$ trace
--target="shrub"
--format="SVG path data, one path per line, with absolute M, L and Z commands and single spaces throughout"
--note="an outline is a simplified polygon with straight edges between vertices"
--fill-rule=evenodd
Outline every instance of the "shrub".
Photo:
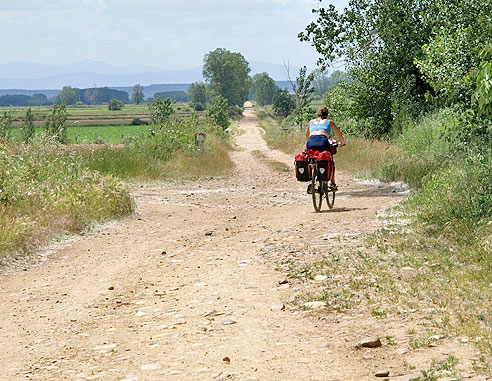
M 212 125 L 218 126 L 225 130 L 229 127 L 230 123 L 229 120 L 229 116 L 228 103 L 227 99 L 220 95 L 215 97 L 210 105 L 207 113 L 207 117 Z
M 35 132 L 33 117 L 31 108 L 28 108 L 25 115 L 24 122 L 21 128 L 21 133 L 22 141 L 26 144 L 27 144 L 33 139 Z
M 111 110 L 120 110 L 124 107 L 124 103 L 122 101 L 115 99 L 113 99 L 109 101 L 108 105 L 108 109 Z
M 165 98 L 167 99 L 162 100 L 160 96 L 156 96 L 158 97 L 153 98 L 151 102 L 148 106 L 150 114 L 150 123 L 156 125 L 162 124 L 167 122 L 174 113 L 174 109 L 172 107 L 172 102 L 170 98 Z
M 57 103 L 53 107 L 51 114 L 47 118 L 45 122 L 45 129 L 47 134 L 52 137 L 56 140 L 61 143 L 67 143 L 67 133 L 65 123 L 67 119 L 67 114 L 65 102 L 61 104 Z
M 131 125 L 146 125 L 149 123 L 146 121 L 142 120 L 139 118 L 134 118 L 131 123 Z

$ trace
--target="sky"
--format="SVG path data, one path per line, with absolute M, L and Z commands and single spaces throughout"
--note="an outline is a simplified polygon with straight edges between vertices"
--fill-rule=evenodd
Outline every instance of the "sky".
M 297 36 L 315 17 L 310 10 L 318 7 L 318 0 L 89 0 L 17 0 L 0 2 L 0 59 L 0 63 L 13 62 L 31 62 L 47 64 L 69 64 L 86 60 L 102 61 L 117 66 L 141 64 L 173 70 L 201 66 L 206 53 L 220 47 L 243 54 L 247 61 L 280 64 L 285 61 L 294 66 L 308 65 L 312 69 L 319 55 L 309 43 L 300 43 Z M 347 4 L 348 0 L 324 0 L 323 4 L 333 3 L 341 9 Z

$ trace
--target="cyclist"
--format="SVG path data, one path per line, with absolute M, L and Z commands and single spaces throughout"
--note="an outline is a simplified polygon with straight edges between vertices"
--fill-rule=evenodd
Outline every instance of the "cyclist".
M 333 121 L 328 119 L 329 110 L 326 106 L 322 106 L 318 111 L 317 118 L 310 121 L 306 133 L 306 149 L 310 149 L 321 152 L 324 151 L 329 151 L 331 154 L 331 145 L 328 140 L 329 135 L 332 129 L 338 138 L 340 147 L 345 145 L 345 140 L 339 129 Z M 331 188 L 334 192 L 338 189 L 335 182 L 335 172 L 333 169 L 331 177 Z M 311 193 L 311 184 L 308 188 L 308 193 Z

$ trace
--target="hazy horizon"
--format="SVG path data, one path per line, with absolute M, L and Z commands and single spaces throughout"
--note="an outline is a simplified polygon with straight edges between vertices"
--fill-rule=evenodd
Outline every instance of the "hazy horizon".
M 185 70 L 200 66 L 206 53 L 219 47 L 243 54 L 246 60 L 280 65 L 284 60 L 294 66 L 308 65 L 313 70 L 319 54 L 307 43 L 300 43 L 297 36 L 316 17 L 310 11 L 320 3 L 316 0 L 228 0 L 224 1 L 214 0 L 205 1 L 191 0 L 183 4 L 173 1 L 143 0 L 21 0 L 0 4 L 0 30 L 10 38 L 1 40 L 2 58 L 0 63 L 34 63 L 43 65 L 74 64 L 86 61 L 96 61 L 119 67 L 138 65 L 150 66 L 166 70 Z M 347 0 L 325 1 L 341 8 L 347 5 Z

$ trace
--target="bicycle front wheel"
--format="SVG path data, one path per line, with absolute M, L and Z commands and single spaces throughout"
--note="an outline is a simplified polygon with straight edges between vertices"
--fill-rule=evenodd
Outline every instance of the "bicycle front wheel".
M 321 212 L 323 193 L 323 185 L 324 181 L 318 180 L 317 172 L 313 170 L 312 181 L 312 186 L 311 191 L 312 189 L 312 195 L 313 205 L 316 212 Z

